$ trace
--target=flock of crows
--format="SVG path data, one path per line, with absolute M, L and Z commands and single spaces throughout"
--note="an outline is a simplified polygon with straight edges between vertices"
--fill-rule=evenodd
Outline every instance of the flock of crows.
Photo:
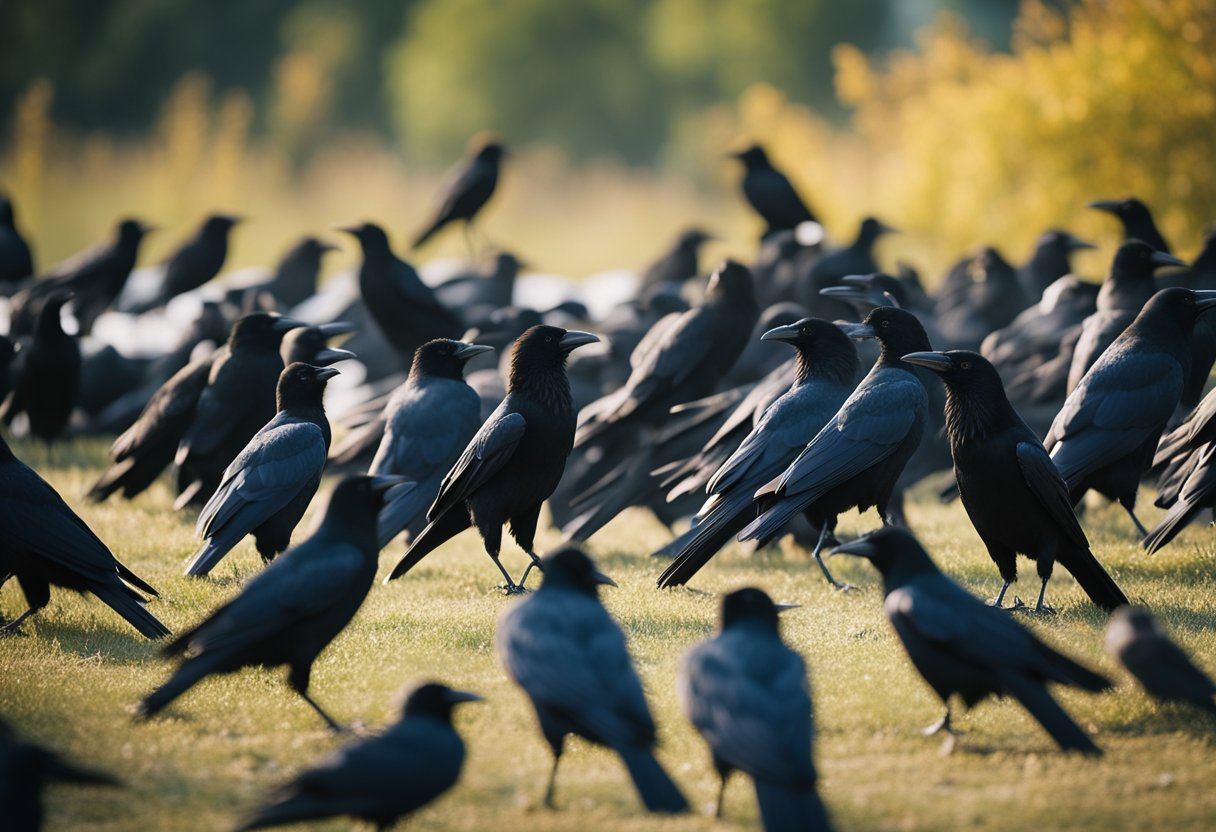
M 89 500 L 136 496 L 172 467 L 180 508 L 197 507 L 200 544 L 185 572 L 204 577 L 247 535 L 268 565 L 233 598 L 164 648 L 181 659 L 171 677 L 138 706 L 143 717 L 158 713 L 204 678 L 253 665 L 286 665 L 289 684 L 334 730 L 342 728 L 308 693 L 312 662 L 353 618 L 374 583 L 380 551 L 403 533 L 408 545 L 386 580 L 398 579 L 453 536 L 475 526 L 509 593 L 521 592 L 534 566 L 544 582 L 502 615 L 495 642 L 505 670 L 530 697 L 555 760 L 544 801 L 551 805 L 564 738 L 572 733 L 617 751 L 648 811 L 685 812 L 689 804 L 653 754 L 656 730 L 621 630 L 598 600 L 598 587 L 613 584 L 578 546 L 629 506 L 646 507 L 665 524 L 693 515 L 692 526 L 653 555 L 667 559 L 658 587 L 686 585 L 732 539 L 756 548 L 791 533 L 810 549 L 828 582 L 844 590 L 822 559 L 825 549 L 870 560 L 883 577 L 885 612 L 914 665 L 946 706 L 937 725 L 952 747 L 951 697 L 971 706 L 992 694 L 1015 697 L 1063 749 L 1098 755 L 1100 749 L 1047 692 L 1048 682 L 1101 692 L 1111 682 L 1046 645 L 1002 608 L 1022 554 L 1035 562 L 1040 588 L 1031 613 L 1051 613 L 1045 594 L 1057 561 L 1110 617 L 1108 648 L 1152 695 L 1216 710 L 1214 686 L 1143 608 L 1135 608 L 1094 554 L 1075 512 L 1090 489 L 1122 505 L 1151 553 L 1216 501 L 1216 394 L 1201 397 L 1216 354 L 1216 328 L 1202 313 L 1216 306 L 1216 234 L 1190 265 L 1175 257 L 1139 200 L 1092 202 L 1121 221 L 1126 235 L 1100 285 L 1072 275 L 1070 253 L 1090 245 L 1063 231 L 1047 231 L 1021 267 L 987 247 L 959 261 L 932 297 L 909 266 L 887 275 L 875 263 L 873 243 L 891 228 L 866 218 L 852 244 L 829 250 L 815 215 L 757 145 L 741 153 L 744 197 L 767 224 L 753 264 L 724 261 L 701 286 L 698 252 L 710 235 L 691 229 L 641 274 L 634 295 L 598 321 L 576 300 L 543 311 L 511 305 L 519 260 L 501 253 L 490 266 L 429 286 L 372 222 L 344 229 L 362 248 L 356 288 L 336 309 L 317 302 L 317 274 L 329 245 L 308 237 L 287 253 L 271 278 L 204 301 L 171 351 L 133 358 L 89 335 L 109 317 L 136 329 L 220 273 L 236 216 L 212 215 L 137 295 L 127 286 L 148 224 L 123 219 L 112 242 L 38 275 L 7 200 L 0 202 L 0 282 L 10 297 L 10 332 L 0 343 L 4 419 L 49 444 L 72 434 L 119 434 Z M 816 793 L 810 694 L 803 660 L 780 639 L 777 603 L 748 587 L 723 597 L 719 633 L 689 650 L 679 671 L 681 704 L 708 744 L 723 786 L 735 768 L 752 777 L 766 830 L 827 829 L 830 821 Z M 409 691 L 400 722 L 295 778 L 243 822 L 244 830 L 345 813 L 385 826 L 448 790 L 458 778 L 465 751 L 450 714 L 478 695 L 427 682 Z M 15 577 L 30 609 L 3 628 L 9 633 L 49 603 L 51 585 L 94 594 L 149 639 L 171 635 L 144 603 L 156 590 L 123 566 L 59 495 L 0 440 L 0 582 Z M 944 499 L 959 498 L 1004 582 L 992 604 L 980 602 L 941 572 L 905 526 L 902 494 L 919 479 L 954 468 Z M 0 722 L 0 810 L 15 829 L 38 828 L 41 780 L 107 781 L 25 741 Z M 494 192 L 504 149 L 490 141 L 457 171 L 419 245 L 451 222 L 467 226 Z M 335 364 L 359 358 L 367 403 L 352 410 L 336 447 L 322 401 Z M 328 470 L 344 471 L 312 536 L 290 549 L 291 537 Z M 838 515 L 875 507 L 884 527 L 843 545 L 834 536 Z M 1150 531 L 1135 516 L 1138 486 L 1152 476 L 1166 517 Z M 544 503 L 566 542 L 544 559 L 533 548 Z M 501 560 L 503 526 L 530 559 L 517 581 Z

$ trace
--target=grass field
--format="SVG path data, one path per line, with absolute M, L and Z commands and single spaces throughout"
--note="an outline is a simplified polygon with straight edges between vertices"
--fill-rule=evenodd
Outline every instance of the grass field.
M 652 585 L 662 566 L 645 556 L 667 533 L 646 514 L 633 510 L 602 531 L 589 547 L 621 589 L 604 591 L 605 603 L 625 628 L 659 725 L 662 759 L 695 806 L 689 817 L 658 818 L 645 815 L 617 759 L 578 740 L 570 745 L 559 775 L 556 812 L 538 807 L 550 759 L 524 695 L 503 676 L 491 646 L 496 617 L 512 602 L 491 588 L 498 576 L 473 535 L 461 536 L 389 588 L 377 584 L 354 622 L 316 664 L 312 692 L 338 719 L 377 728 L 396 718 L 395 694 L 407 681 L 430 678 L 482 693 L 488 701 L 457 713 L 470 752 L 459 787 L 402 826 L 430 830 L 739 830 L 759 827 L 751 786 L 738 774 L 727 791 L 725 819 L 710 816 L 717 783 L 705 747 L 679 711 L 673 686 L 678 658 L 688 645 L 712 632 L 720 593 L 745 585 L 759 585 L 779 600 L 803 605 L 783 617 L 784 636 L 807 658 L 813 685 L 821 791 L 839 829 L 918 830 L 1209 829 L 1216 825 L 1216 721 L 1194 710 L 1155 705 L 1105 656 L 1101 642 L 1104 619 L 1061 568 L 1048 590 L 1058 615 L 1026 620 L 1045 640 L 1117 679 L 1117 689 L 1102 695 L 1057 691 L 1065 706 L 1107 752 L 1098 760 L 1063 755 L 1016 703 L 988 701 L 956 723 L 966 732 L 953 756 L 918 731 L 940 715 L 937 701 L 911 668 L 882 616 L 879 579 L 866 563 L 843 558 L 832 563 L 838 574 L 860 588 L 844 595 L 830 589 L 803 553 L 789 546 L 750 557 L 728 549 L 706 568 L 693 589 L 659 592 Z M 283 682 L 281 672 L 257 669 L 205 681 L 149 723 L 133 721 L 130 707 L 167 676 L 170 667 L 132 629 L 97 601 L 60 592 L 19 638 L 0 639 L 0 710 L 26 736 L 52 745 L 80 762 L 114 772 L 127 783 L 124 789 L 54 787 L 47 792 L 50 830 L 225 830 L 266 791 L 348 740 L 334 737 Z M 245 542 L 205 581 L 180 577 L 182 562 L 195 546 L 192 518 L 173 514 L 164 482 L 132 503 L 85 504 L 81 496 L 105 459 L 105 443 L 87 442 L 56 449 L 53 464 L 43 449 L 19 443 L 14 450 L 44 474 L 125 562 L 162 592 L 150 608 L 175 631 L 187 627 L 233 593 L 259 568 L 253 547 Z M 1216 672 L 1216 553 L 1210 528 L 1195 526 L 1153 559 L 1139 552 L 1123 511 L 1105 506 L 1089 511 L 1083 521 L 1097 552 L 1131 598 L 1147 603 L 1204 668 Z M 938 506 L 926 488 L 909 508 L 910 522 L 943 569 L 981 597 L 991 597 L 1000 581 L 959 505 Z M 25 608 L 12 581 L 0 591 L 0 612 L 11 618 Z M 842 517 L 843 538 L 878 522 L 871 515 Z M 1015 590 L 1031 600 L 1038 586 L 1030 563 L 1021 561 L 1026 576 Z M 402 549 L 397 541 L 382 554 L 382 569 L 390 569 Z M 518 574 L 525 556 L 510 548 L 504 560 Z M 1142 518 L 1149 523 L 1160 514 L 1142 497 Z M 344 819 L 310 828 L 350 829 Z M 541 548 L 557 543 L 552 529 L 541 536 Z

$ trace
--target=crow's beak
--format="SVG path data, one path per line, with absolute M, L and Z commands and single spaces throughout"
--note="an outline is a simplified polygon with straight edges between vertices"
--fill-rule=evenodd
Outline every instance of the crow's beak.
M 564 352 L 569 352 L 579 347 L 593 343 L 599 342 L 600 338 L 593 334 L 588 332 L 572 330 L 567 332 L 560 340 L 559 345 Z
M 844 555 L 851 555 L 871 560 L 876 556 L 876 550 L 872 543 L 867 539 L 863 537 L 835 547 L 830 554 L 831 556 Z
M 143 223 L 139 223 L 139 228 L 141 233 L 146 234 L 152 233 L 160 230 L 159 226 L 147 223 Z
M 337 251 L 341 248 L 335 244 L 322 241 L 317 241 L 317 250 L 323 254 L 330 251 Z
M 872 326 L 862 323 L 837 322 L 836 326 L 842 330 L 846 335 L 855 340 L 875 339 L 878 337 L 876 332 Z
M 319 368 L 315 374 L 315 377 L 319 380 L 325 381 L 340 374 L 339 370 L 335 368 L 326 366 Z
M 478 355 L 495 350 L 491 346 L 465 342 L 458 342 L 460 345 L 455 352 L 454 355 L 458 360 L 467 361 Z
M 774 606 L 779 614 L 791 610 L 800 608 L 801 604 L 791 603 L 774 603 Z
M 877 229 L 879 235 L 900 233 L 899 229 L 889 225 L 880 221 L 876 221 Z
M 1087 207 L 1112 213 L 1115 213 L 1121 203 L 1117 200 L 1097 200 L 1087 203 Z
M 1098 247 L 1094 244 L 1071 235 L 1066 238 L 1066 247 L 1069 251 L 1073 251 L 1091 249 L 1095 249 Z
M 594 569 L 592 573 L 592 577 L 597 584 L 605 585 L 614 587 L 618 587 L 617 583 L 611 578 L 597 569 Z
M 332 364 L 342 360 L 354 359 L 358 356 L 353 352 L 348 350 L 337 348 L 325 348 L 318 351 L 314 357 L 314 363 L 316 366 L 327 367 Z
M 361 227 L 352 225 L 353 226 L 334 226 L 334 230 L 351 235 L 357 238 L 361 235 Z
M 358 331 L 358 326 L 352 323 L 339 321 L 315 325 L 315 327 L 324 337 L 329 338 Z
M 307 326 L 306 322 L 288 317 L 284 316 L 277 319 L 273 325 L 274 332 L 286 332 L 301 327 Z
M 796 341 L 799 335 L 800 328 L 796 323 L 791 325 L 779 326 L 764 332 L 761 337 L 761 341 L 780 341 L 788 343 L 792 343 Z
M 1216 308 L 1216 290 L 1196 290 L 1194 293 L 1196 301 L 1196 307 L 1200 313 Z
M 1167 253 L 1159 251 L 1154 251 L 1150 258 L 1151 262 L 1157 266 L 1187 266 L 1186 262 L 1177 257 Z
M 953 366 L 951 359 L 942 352 L 931 351 L 909 353 L 900 359 L 905 362 L 926 368 L 938 373 L 948 372 Z
M 446 699 L 453 705 L 462 703 L 477 702 L 484 701 L 484 697 L 476 693 L 468 691 L 449 689 L 446 695 Z
M 874 307 L 884 305 L 880 303 L 875 303 L 869 294 L 868 289 L 858 286 L 841 285 L 828 287 L 819 290 L 820 295 L 834 298 L 848 302 L 865 304 Z

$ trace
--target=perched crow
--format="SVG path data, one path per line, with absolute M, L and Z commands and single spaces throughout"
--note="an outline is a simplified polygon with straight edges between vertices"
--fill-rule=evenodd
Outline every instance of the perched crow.
M 422 282 L 413 266 L 392 253 L 386 233 L 372 222 L 357 226 L 338 229 L 355 237 L 361 245 L 363 256 L 358 275 L 361 297 L 375 324 L 405 362 L 410 362 L 417 347 L 436 338 L 458 338 L 464 329 L 464 323 L 457 313 L 443 305 L 432 289 Z
M 406 480 L 399 494 L 381 513 L 379 532 L 382 547 L 403 530 L 408 532 L 412 541 L 426 525 L 426 510 L 434 501 L 444 477 L 456 462 L 481 425 L 479 396 L 463 380 L 463 370 L 467 360 L 493 349 L 487 346 L 438 338 L 418 348 L 407 382 L 393 393 L 385 409 L 385 431 L 368 473 L 403 476 Z
M 753 778 L 764 832 L 813 832 L 830 829 L 826 811 L 816 791 L 817 775 L 812 759 L 813 721 L 809 684 L 803 659 L 780 639 L 777 607 L 763 591 L 746 587 L 723 597 L 719 634 L 690 648 L 684 655 L 677 682 L 682 710 L 711 747 L 714 766 L 721 778 L 716 814 L 720 819 L 726 782 L 733 769 L 740 769 Z
M 1142 536 L 1149 534 L 1133 512 L 1140 478 L 1149 467 L 1158 441 L 1167 422 L 1177 406 L 1189 370 L 1192 334 L 1198 315 L 1216 305 L 1216 292 L 1197 292 L 1177 287 L 1158 291 L 1131 324 L 1099 358 L 1068 397 L 1043 443 L 1068 487 L 1070 503 L 1076 504 L 1090 488 L 1123 505 Z
M 434 801 L 458 781 L 465 757 L 464 742 L 452 724 L 452 710 L 461 703 L 482 701 L 479 695 L 431 682 L 415 686 L 405 698 L 401 719 L 383 733 L 348 745 L 314 768 L 305 770 L 282 788 L 237 828 L 240 832 L 344 815 L 365 820 L 386 831 L 399 819 Z
M 1007 614 L 982 603 L 941 572 L 913 536 L 900 528 L 884 528 L 836 548 L 832 554 L 849 554 L 869 559 L 882 575 L 886 615 L 916 668 L 947 708 L 942 720 L 925 730 L 926 736 L 945 730 L 949 735 L 947 748 L 952 748 L 955 734 L 951 727 L 950 696 L 957 693 L 969 709 L 991 694 L 999 697 L 1007 694 L 1018 700 L 1063 749 L 1098 755 L 1101 751 L 1059 706 L 1046 689 L 1046 683 L 1053 682 L 1096 692 L 1110 688 L 1109 681 L 1047 646 Z
M 1106 630 L 1106 651 L 1129 672 L 1151 696 L 1164 702 L 1180 701 L 1190 703 L 1216 715 L 1216 685 L 1166 633 L 1148 610 L 1142 607 L 1125 606 L 1117 610 L 1111 617 Z
M 178 498 L 174 506 L 179 510 L 192 502 L 216 491 L 227 468 L 251 439 L 276 413 L 276 385 L 283 368 L 280 350 L 283 337 L 289 330 L 305 325 L 300 321 L 267 313 L 254 312 L 245 316 L 234 325 L 225 350 L 215 356 L 208 371 L 207 385 L 198 397 L 193 416 L 178 445 L 174 459 L 178 467 Z
M 839 409 L 782 474 L 758 490 L 755 495 L 763 512 L 740 533 L 739 540 L 757 540 L 761 545 L 774 539 L 800 511 L 821 534 L 812 554 L 829 582 L 837 589 L 843 586 L 832 577 L 821 557 L 821 550 L 835 526 L 837 515 L 853 507 L 864 510 L 874 505 L 886 524 L 887 504 L 900 474 L 921 441 L 928 412 L 928 399 L 924 379 L 900 359 L 906 354 L 930 349 L 923 327 L 909 311 L 883 306 L 871 312 L 861 325 L 850 325 L 846 331 L 854 338 L 878 338 L 881 348 L 879 360 Z
M 400 482 L 399 478 L 351 476 L 335 487 L 321 524 L 310 538 L 284 554 L 251 580 L 235 598 L 215 610 L 205 620 L 167 645 L 166 655 L 184 655 L 184 659 L 168 682 L 145 698 L 138 708 L 142 716 L 153 716 L 208 675 L 234 672 L 246 666 L 289 666 L 288 684 L 337 732 L 342 728 L 307 694 L 312 665 L 319 654 L 351 621 L 372 586 L 377 566 L 376 520 L 387 490 Z
M 1131 197 L 1121 200 L 1099 200 L 1088 203 L 1088 207 L 1108 213 L 1116 217 L 1123 227 L 1125 240 L 1132 239 L 1142 240 L 1160 252 L 1171 253 L 1171 248 L 1158 229 L 1148 207 L 1138 199 Z
M 328 252 L 338 250 L 337 246 L 319 240 L 311 236 L 305 236 L 286 252 L 276 266 L 273 276 L 265 282 L 228 291 L 227 299 L 240 310 L 251 311 L 260 308 L 260 296 L 268 294 L 273 301 L 272 307 L 263 311 L 287 311 L 303 302 L 315 294 L 324 255 Z
M 621 630 L 598 599 L 598 585 L 616 585 L 596 568 L 593 562 L 578 549 L 563 549 L 543 560 L 544 582 L 535 594 L 511 606 L 500 619 L 495 638 L 496 649 L 506 671 L 523 689 L 535 707 L 541 730 L 555 757 L 544 799 L 545 805 L 553 807 L 555 779 L 566 735 L 575 734 L 619 753 L 647 810 L 654 812 L 684 812 L 689 808 L 685 799 L 653 754 L 657 732 Z
M 79 334 L 85 335 L 90 333 L 97 318 L 111 307 L 122 291 L 137 260 L 140 246 L 145 235 L 156 229 L 138 220 L 127 218 L 118 223 L 112 241 L 87 250 L 52 268 L 48 274 L 15 297 L 11 314 L 10 333 L 31 334 L 41 305 L 52 292 L 61 291 L 73 293 L 70 309 L 79 324 Z
M 355 354 L 348 350 L 329 347 L 329 339 L 354 332 L 355 325 L 345 322 L 331 322 L 315 325 L 298 327 L 290 330 L 283 337 L 279 351 L 283 367 L 299 362 L 325 367 L 342 360 L 357 358 Z
M 55 292 L 48 296 L 40 309 L 33 337 L 22 343 L 13 368 L 13 390 L 5 408 L 3 419 L 6 424 L 11 424 L 16 415 L 24 412 L 28 417 L 30 434 L 50 444 L 66 430 L 79 395 L 82 359 L 77 339 L 62 329 L 61 309 L 71 296 L 65 292 Z
M 438 206 L 434 218 L 416 238 L 412 247 L 417 249 L 449 223 L 456 221 L 464 221 L 467 238 L 475 217 L 492 196 L 497 186 L 502 159 L 508 153 L 500 142 L 490 141 L 481 145 L 473 156 L 451 172 L 439 195 Z
M 514 343 L 506 398 L 483 424 L 444 479 L 427 516 L 429 523 L 411 544 L 386 581 L 406 573 L 427 554 L 458 533 L 475 524 L 488 553 L 505 578 L 507 592 L 519 591 L 538 559 L 532 548 L 541 506 L 559 482 L 574 439 L 575 416 L 564 362 L 573 349 L 599 340 L 594 334 L 538 325 L 528 330 Z M 517 586 L 499 560 L 503 524 L 509 522 L 513 537 L 532 559 Z
M 222 558 L 248 534 L 253 534 L 259 554 L 266 563 L 289 546 L 291 536 L 320 484 L 332 433 L 322 405 L 327 380 L 339 371 L 296 362 L 283 369 L 277 387 L 277 413 L 252 439 L 226 470 L 219 487 L 204 506 L 198 518 L 196 533 L 205 541 L 185 569 L 185 575 L 206 576 Z
M 1066 485 L 1034 432 L 1024 422 L 1007 399 L 998 373 L 988 361 L 973 351 L 917 352 L 902 356 L 905 362 L 928 368 L 939 375 L 946 389 L 946 427 L 961 499 L 972 523 L 1005 581 L 993 605 L 1000 608 L 1009 585 L 1016 580 L 1016 555 L 1022 554 L 1036 561 L 1041 587 L 1034 611 L 1043 612 L 1046 586 L 1056 561 L 1068 569 L 1094 603 L 1109 611 L 1129 601 L 1094 556 L 1073 511 Z
M 1057 280 L 1072 273 L 1071 256 L 1076 251 L 1097 248 L 1093 244 L 1078 238 L 1066 231 L 1052 228 L 1040 235 L 1030 259 L 1017 270 L 1017 276 L 1027 299 L 1035 303 L 1042 297 L 1047 288 Z
M 55 490 L 34 471 L 15 457 L 7 444 L 0 437 L 0 586 L 10 577 L 16 578 L 29 605 L 28 611 L 2 629 L 12 632 L 26 619 L 50 603 L 50 585 L 94 594 L 149 639 L 168 635 L 169 630 L 145 609 L 145 599 L 131 587 L 153 596 L 157 595 L 156 591 L 117 560 L 107 547 L 70 508 Z
M 227 257 L 229 233 L 234 226 L 242 221 L 243 217 L 221 214 L 213 214 L 206 218 L 196 233 L 179 247 L 166 261 L 164 274 L 155 296 L 144 304 L 138 304 L 133 311 L 141 313 L 161 307 L 177 296 L 203 286 L 218 274 Z
M 12 288 L 25 278 L 33 276 L 34 272 L 33 259 L 29 245 L 15 226 L 15 213 L 11 199 L 0 193 L 0 285 L 3 285 L 3 294 L 11 294 Z
M 0 718 L 0 817 L 4 817 L 4 828 L 10 832 L 38 832 L 42 827 L 44 812 L 42 801 L 42 789 L 47 783 L 56 782 L 109 786 L 121 785 L 108 774 L 79 767 L 52 750 L 18 739 L 9 725 Z
M 848 336 L 835 325 L 812 317 L 764 333 L 764 340 L 788 342 L 797 352 L 797 369 L 793 386 L 765 410 L 758 423 L 707 483 L 709 498 L 693 520 L 693 526 L 669 547 L 676 552 L 674 562 L 659 576 L 658 587 L 684 585 L 725 544 L 754 518 L 753 495 L 760 488 L 782 473 L 841 407 L 853 389 L 859 366 L 857 352 Z
M 804 222 L 817 222 L 816 218 L 795 190 L 786 176 L 772 165 L 765 151 L 758 145 L 754 145 L 731 155 L 745 166 L 745 174 L 742 183 L 743 193 L 749 204 L 766 223 L 765 237 L 784 230 L 792 230 Z

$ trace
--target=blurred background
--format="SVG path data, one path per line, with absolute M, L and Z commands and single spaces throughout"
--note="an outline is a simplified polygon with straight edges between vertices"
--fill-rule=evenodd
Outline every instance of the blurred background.
M 906 232 L 883 241 L 882 262 L 911 258 L 931 284 L 949 262 L 977 243 L 993 243 L 1020 261 L 1041 230 L 1056 224 L 1111 243 L 1118 225 L 1083 206 L 1090 199 L 1137 194 L 1152 207 L 1165 233 L 1189 260 L 1216 214 L 1216 5 L 1209 0 L 1083 0 L 1053 3 L 1006 0 L 417 0 L 212 0 L 5 0 L 0 3 L 0 189 L 11 193 L 41 269 L 107 236 L 116 217 L 132 213 L 165 229 L 151 237 L 142 261 L 157 260 L 213 209 L 242 213 L 252 221 L 235 232 L 228 267 L 271 264 L 302 232 L 325 234 L 336 223 L 375 218 L 399 244 L 422 223 L 442 175 L 479 131 L 493 130 L 512 150 L 498 195 L 482 217 L 482 230 L 538 269 L 576 276 L 651 260 L 680 228 L 699 222 L 723 238 L 710 255 L 754 256 L 758 227 L 738 194 L 739 168 L 724 155 L 751 140 L 762 141 L 824 219 L 829 238 L 848 241 L 860 216 L 871 213 Z M 461 235 L 448 234 L 425 255 L 463 254 Z M 355 258 L 349 246 L 328 268 L 347 268 Z M 1109 253 L 1084 262 L 1099 277 Z

